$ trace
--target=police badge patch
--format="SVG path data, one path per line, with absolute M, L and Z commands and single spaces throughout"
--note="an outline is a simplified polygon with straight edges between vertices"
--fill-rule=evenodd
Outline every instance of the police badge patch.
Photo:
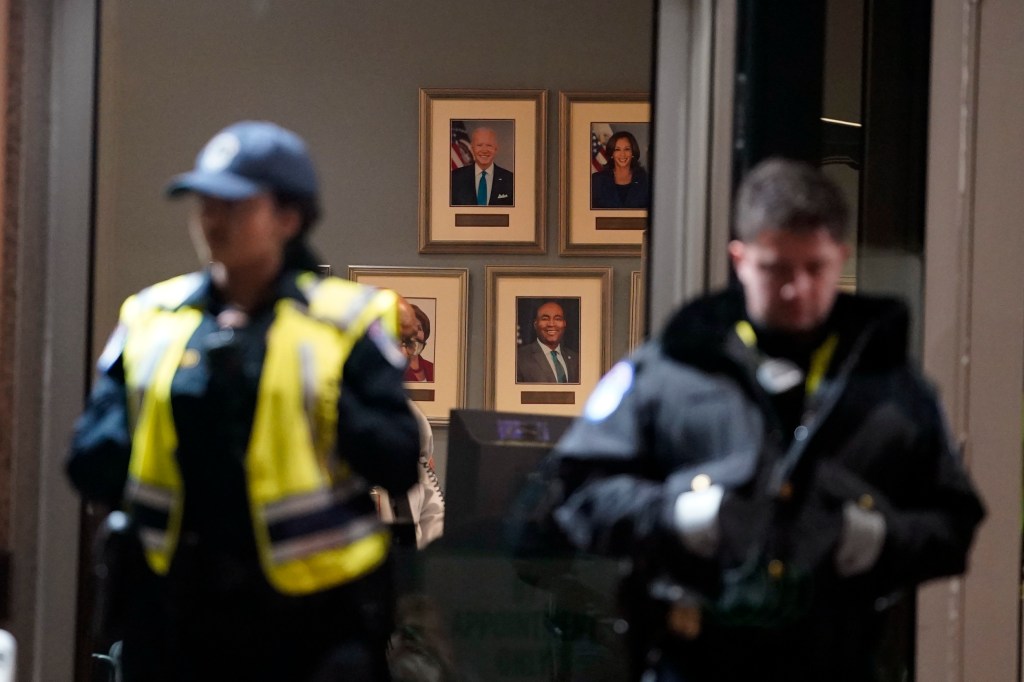
M 583 415 L 588 420 L 594 422 L 602 421 L 615 411 L 633 384 L 634 374 L 633 366 L 628 361 L 620 361 L 600 380 L 585 405 Z

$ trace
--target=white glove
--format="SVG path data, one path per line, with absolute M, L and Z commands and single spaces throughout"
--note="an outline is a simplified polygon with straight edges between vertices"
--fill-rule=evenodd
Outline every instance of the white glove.
M 884 516 L 876 510 L 864 508 L 849 500 L 843 506 L 843 527 L 835 558 L 836 570 L 841 577 L 849 577 L 868 571 L 875 565 L 883 548 L 886 531 L 886 522 Z
M 718 515 L 724 493 L 724 489 L 719 485 L 713 485 L 701 490 L 691 491 L 680 494 L 675 503 L 674 516 L 675 526 L 685 547 L 694 554 L 703 558 L 710 558 L 716 551 L 719 541 L 719 532 Z

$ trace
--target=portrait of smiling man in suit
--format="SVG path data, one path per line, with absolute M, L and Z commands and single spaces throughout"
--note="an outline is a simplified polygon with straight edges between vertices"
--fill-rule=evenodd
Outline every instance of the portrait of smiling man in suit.
M 567 336 L 579 340 L 579 329 L 578 300 L 536 298 L 531 300 L 532 320 L 521 314 L 519 327 L 523 342 L 517 347 L 516 366 L 516 383 L 560 383 L 579 384 L 580 367 L 578 351 L 570 346 Z M 567 315 L 567 307 L 572 311 Z
M 514 122 L 495 121 L 472 128 L 469 132 L 469 147 L 473 158 L 472 162 L 455 169 L 451 173 L 451 206 L 512 206 L 514 202 L 514 172 L 495 163 L 503 147 L 500 139 L 514 139 Z M 508 135 L 499 135 L 505 132 L 504 128 L 509 128 Z

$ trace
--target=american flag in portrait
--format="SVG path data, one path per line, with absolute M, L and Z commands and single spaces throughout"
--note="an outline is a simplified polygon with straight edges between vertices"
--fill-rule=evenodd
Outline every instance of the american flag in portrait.
M 466 129 L 464 121 L 454 119 L 451 123 L 451 171 L 458 168 L 472 163 L 473 159 L 470 147 L 470 137 Z
M 605 145 L 599 141 L 596 133 L 591 132 L 591 148 L 592 172 L 597 172 L 603 169 L 608 162 L 605 150 Z

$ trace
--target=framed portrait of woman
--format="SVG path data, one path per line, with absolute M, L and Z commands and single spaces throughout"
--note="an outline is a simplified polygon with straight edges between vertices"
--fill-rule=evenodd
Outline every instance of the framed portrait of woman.
M 650 150 L 651 146 L 650 103 L 647 93 L 603 93 L 561 92 L 559 99 L 560 142 L 559 157 L 560 203 L 559 217 L 560 255 L 640 256 L 642 236 L 648 225 L 651 197 Z
M 466 369 L 468 268 L 426 268 L 374 266 L 351 266 L 347 274 L 352 281 L 393 290 L 408 301 L 416 317 L 415 330 L 412 336 L 401 340 L 407 361 L 403 380 L 407 393 L 433 424 L 447 424 L 451 409 L 465 407 Z
M 502 411 L 536 413 L 575 416 L 581 413 L 584 401 L 610 364 L 612 268 L 608 267 L 487 266 L 486 271 L 485 407 Z

